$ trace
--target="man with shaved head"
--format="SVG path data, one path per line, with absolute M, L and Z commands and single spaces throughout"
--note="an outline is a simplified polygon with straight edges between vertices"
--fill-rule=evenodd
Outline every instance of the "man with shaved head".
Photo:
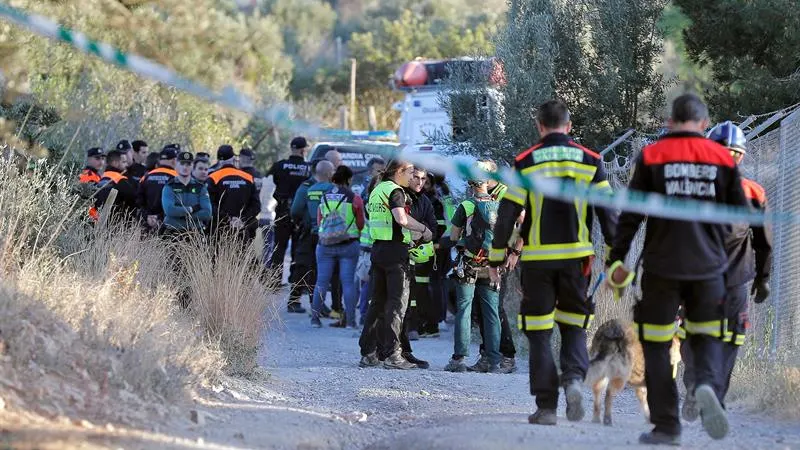
M 343 159 L 340 153 L 336 150 L 329 150 L 325 155 L 325 160 L 326 160 L 333 164 L 334 170 L 339 167 L 342 163 Z

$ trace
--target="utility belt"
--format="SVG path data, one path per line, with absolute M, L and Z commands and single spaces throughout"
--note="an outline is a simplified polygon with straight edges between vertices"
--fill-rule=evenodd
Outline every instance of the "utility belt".
M 451 276 L 449 277 L 460 283 L 471 284 L 476 283 L 478 279 L 489 279 L 489 268 L 488 253 L 483 248 L 475 254 L 464 248 L 460 248 L 455 259 Z

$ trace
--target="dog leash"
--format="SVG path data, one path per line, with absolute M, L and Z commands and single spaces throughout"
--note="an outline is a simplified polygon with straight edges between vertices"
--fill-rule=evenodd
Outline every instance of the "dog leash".
M 597 291 L 601 285 L 605 278 L 605 272 L 601 272 L 598 277 L 587 299 L 588 303 L 592 306 L 596 306 L 594 304 L 593 298 Z

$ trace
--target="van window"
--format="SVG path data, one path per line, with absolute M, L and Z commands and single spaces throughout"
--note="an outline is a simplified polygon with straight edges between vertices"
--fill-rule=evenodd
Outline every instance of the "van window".
M 452 123 L 453 137 L 456 142 L 461 142 L 469 138 L 470 128 L 476 124 L 483 124 L 488 123 L 490 116 L 490 102 L 488 96 L 484 94 L 476 96 L 474 92 L 456 93 L 451 94 L 452 116 Z
M 355 193 L 360 195 L 362 190 L 366 187 L 366 181 L 368 174 L 367 162 L 374 157 L 381 157 L 387 159 L 380 154 L 372 153 L 363 153 L 363 150 L 356 150 L 358 147 L 344 145 L 343 146 L 323 144 L 319 144 L 314 150 L 310 160 L 320 159 L 324 159 L 326 153 L 331 150 L 336 150 L 342 155 L 342 164 L 348 166 L 354 173 L 352 184 L 352 188 Z

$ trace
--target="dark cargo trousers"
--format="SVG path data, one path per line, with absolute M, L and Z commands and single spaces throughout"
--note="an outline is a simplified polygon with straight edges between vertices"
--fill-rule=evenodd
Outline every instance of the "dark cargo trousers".
M 555 410 L 558 402 L 558 388 L 574 381 L 582 382 L 585 377 L 589 361 L 586 339 L 586 331 L 593 317 L 594 307 L 587 302 L 587 292 L 588 279 L 583 273 L 581 260 L 565 261 L 563 268 L 553 269 L 522 267 L 521 280 L 523 295 L 518 322 L 518 327 L 525 332 L 529 342 L 530 356 L 530 388 L 538 408 Z M 561 337 L 560 360 L 562 375 L 560 381 L 550 347 L 554 324 L 558 324 Z
M 722 275 L 709 280 L 693 281 L 667 279 L 651 273 L 645 272 L 642 278 L 642 300 L 634 307 L 634 321 L 639 333 L 639 338 L 642 343 L 645 362 L 645 378 L 651 422 L 657 431 L 673 435 L 680 434 L 679 403 L 677 386 L 673 374 L 669 351 L 674 337 L 678 330 L 676 322 L 679 306 L 684 305 L 686 317 L 685 324 L 688 343 L 695 357 L 693 371 L 697 386 L 704 384 L 711 386 L 720 400 L 722 390 L 721 379 L 723 344 L 721 338 L 724 333 L 723 327 L 725 289 Z
M 362 357 L 375 352 L 381 360 L 401 353 L 401 340 L 404 334 L 404 319 L 408 307 L 410 291 L 410 267 L 408 263 L 381 264 L 373 261 L 370 275 L 372 288 L 371 300 L 359 342 Z

